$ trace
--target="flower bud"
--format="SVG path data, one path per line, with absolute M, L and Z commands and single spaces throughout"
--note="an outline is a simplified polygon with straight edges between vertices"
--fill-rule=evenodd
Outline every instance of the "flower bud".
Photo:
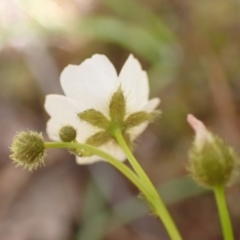
M 217 186 L 229 185 L 232 181 L 237 172 L 238 160 L 235 152 L 233 148 L 224 143 L 223 140 L 209 132 L 203 123 L 197 119 L 192 115 L 188 115 L 187 119 L 189 123 L 194 130 L 196 135 L 193 145 L 189 153 L 189 165 L 188 169 L 190 172 L 193 178 L 198 184 L 209 188 L 213 188 Z
M 72 126 L 68 125 L 67 125 L 63 127 L 62 127 L 59 132 L 60 139 L 64 142 L 72 142 L 74 139 L 75 141 L 75 139 L 77 135 L 76 131 Z
M 17 134 L 14 138 L 12 145 L 10 149 L 12 153 L 10 157 L 16 164 L 17 162 L 17 166 L 22 166 L 30 171 L 44 164 L 45 150 L 44 141 L 41 133 L 33 132 L 30 131 L 26 132 L 21 132 Z

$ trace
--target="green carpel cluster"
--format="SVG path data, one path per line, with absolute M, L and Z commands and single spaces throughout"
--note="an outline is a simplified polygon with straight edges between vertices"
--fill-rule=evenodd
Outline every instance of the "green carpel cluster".
M 29 169 L 27 170 L 32 170 L 37 168 L 40 166 L 44 165 L 45 150 L 44 141 L 41 133 L 40 133 L 29 131 L 25 132 L 21 132 L 17 134 L 14 138 L 12 145 L 10 149 L 12 153 L 10 157 L 17 165 L 18 166 L 24 166 L 22 167 Z
M 60 129 L 59 134 L 60 139 L 64 142 L 71 142 L 75 140 L 77 135 L 76 129 L 69 125 L 65 125 L 67 126 L 64 126 Z

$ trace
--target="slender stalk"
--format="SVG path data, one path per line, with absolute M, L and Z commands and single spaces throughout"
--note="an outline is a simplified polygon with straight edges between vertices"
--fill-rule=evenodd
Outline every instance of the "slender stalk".
M 146 187 L 135 173 L 123 163 L 117 159 L 103 151 L 99 149 L 87 144 L 83 144 L 75 142 L 74 143 L 60 142 L 45 142 L 45 147 L 48 148 L 65 148 L 69 149 L 73 148 L 78 149 L 85 150 L 104 159 L 113 166 L 117 169 L 127 178 L 134 184 L 145 197 L 146 199 L 150 204 L 152 207 L 154 204 L 154 199 L 149 195 L 147 187 Z
M 146 190 L 142 184 L 139 178 L 137 177 L 135 173 L 124 164 L 112 156 L 101 150 L 90 145 L 86 144 L 77 143 L 61 142 L 45 142 L 45 148 L 65 148 L 69 149 L 74 148 L 79 148 L 87 151 L 104 159 L 112 165 L 117 169 L 135 185 L 144 195 L 146 194 Z
M 224 186 L 218 186 L 213 189 L 215 196 L 219 214 L 221 225 L 224 237 L 225 240 L 234 240 L 234 237 L 231 222 L 225 196 Z
M 150 195 L 152 206 L 154 208 L 155 212 L 159 217 L 162 221 L 168 233 L 172 240 L 182 240 L 182 238 L 177 228 L 166 207 L 164 203 L 160 197 L 156 189 L 150 180 L 147 175 L 137 161 L 130 150 L 120 130 L 116 130 L 114 133 L 115 137 L 119 144 L 122 149 L 126 155 L 131 165 L 147 188 Z
M 155 188 L 151 182 L 149 178 L 133 155 L 126 142 L 123 136 L 121 131 L 119 130 L 115 130 L 114 134 L 120 146 L 126 155 L 130 163 L 137 174 L 143 181 L 147 186 L 151 188 L 152 191 L 149 192 L 155 192 L 154 195 L 158 194 L 157 192 L 156 194 Z

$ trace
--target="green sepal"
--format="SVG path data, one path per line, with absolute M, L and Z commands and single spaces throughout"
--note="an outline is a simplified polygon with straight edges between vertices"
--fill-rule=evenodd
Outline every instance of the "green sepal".
M 98 147 L 108 142 L 113 139 L 112 134 L 111 136 L 108 132 L 104 131 L 101 131 L 93 135 L 86 140 L 86 143 L 93 146 Z
M 110 116 L 112 121 L 116 123 L 122 123 L 126 113 L 126 101 L 123 93 L 120 87 L 113 95 L 110 102 L 109 107 Z
M 128 116 L 126 120 L 124 122 L 124 128 L 127 129 L 137 126 L 147 121 L 152 121 L 161 114 L 160 113 L 159 111 L 154 111 L 150 113 L 143 111 L 138 111 L 140 112 L 136 112 Z
M 78 114 L 78 115 L 80 119 L 89 123 L 94 126 L 98 127 L 102 129 L 107 129 L 110 123 L 108 119 L 100 112 L 94 109 L 89 109 L 85 111 Z

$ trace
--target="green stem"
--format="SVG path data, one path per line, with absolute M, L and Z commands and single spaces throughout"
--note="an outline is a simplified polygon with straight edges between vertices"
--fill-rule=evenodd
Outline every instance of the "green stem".
M 104 159 L 109 163 L 115 167 L 117 169 L 135 185 L 145 197 L 147 201 L 152 205 L 150 206 L 155 206 L 155 199 L 150 196 L 147 188 L 133 171 L 126 166 L 126 165 L 115 158 L 114 157 L 99 149 L 87 144 L 76 143 L 56 142 L 45 142 L 45 148 L 57 148 L 78 149 L 85 150 Z M 157 208 L 156 212 L 162 211 L 162 209 Z M 175 238 L 177 240 L 181 238 Z
M 164 203 L 160 197 L 156 189 L 150 180 L 147 175 L 137 161 L 130 150 L 120 130 L 115 130 L 114 135 L 120 146 L 126 155 L 130 163 L 135 171 L 142 181 L 145 186 L 148 190 L 149 197 L 150 199 L 156 214 L 157 214 L 162 221 L 168 233 L 172 240 L 182 240 L 182 238 L 177 228 L 166 207 Z
M 115 130 L 114 134 L 120 146 L 126 155 L 130 163 L 137 174 L 143 181 L 146 185 L 147 186 L 151 188 L 151 190 L 156 191 L 153 185 L 147 175 L 139 164 L 138 162 L 133 155 L 126 142 L 123 136 L 121 131 L 119 130 Z M 153 191 L 149 191 L 151 192 Z
M 86 144 L 77 143 L 65 142 L 45 142 L 45 148 L 63 148 L 70 149 L 79 148 L 87 151 L 104 159 L 112 165 L 117 169 L 131 181 L 141 192 L 146 193 L 146 191 L 139 178 L 124 164 L 112 156 L 101 150 L 90 145 Z
M 225 196 L 224 186 L 218 186 L 213 189 L 215 196 L 217 204 L 220 220 L 223 233 L 224 237 L 225 240 L 234 240 L 234 237 L 231 222 Z

